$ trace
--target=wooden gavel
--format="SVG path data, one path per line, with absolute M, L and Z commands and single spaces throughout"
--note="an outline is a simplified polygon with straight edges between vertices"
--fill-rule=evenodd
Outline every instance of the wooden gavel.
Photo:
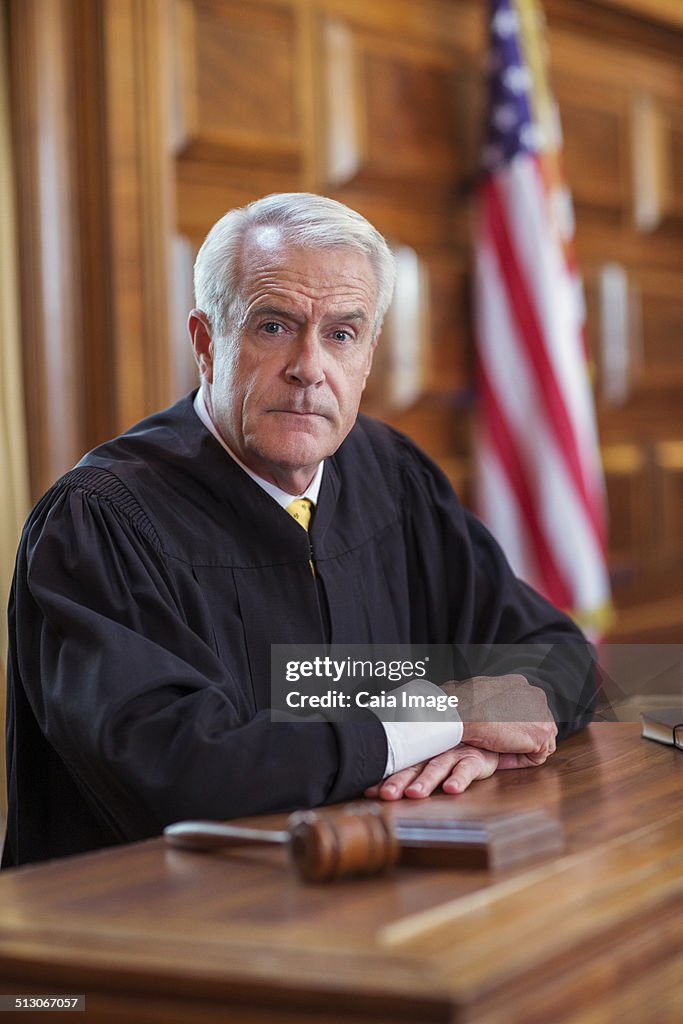
M 353 804 L 338 812 L 299 811 L 289 816 L 287 830 L 268 830 L 224 824 L 210 821 L 184 821 L 168 826 L 164 831 L 165 840 L 176 849 L 207 851 L 242 845 L 278 844 L 288 848 L 291 860 L 300 877 L 307 882 L 331 881 L 350 875 L 372 875 L 388 870 L 397 863 L 426 866 L 503 868 L 548 853 L 557 853 L 562 847 L 562 831 L 558 822 L 539 811 L 500 815 L 487 819 L 387 818 L 377 804 Z

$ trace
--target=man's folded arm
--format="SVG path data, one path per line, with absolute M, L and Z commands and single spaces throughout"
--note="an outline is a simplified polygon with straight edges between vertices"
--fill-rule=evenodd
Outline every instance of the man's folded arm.
M 152 834 L 170 821 L 189 816 L 225 818 L 339 801 L 353 797 L 383 776 L 388 746 L 382 725 L 370 711 L 351 723 L 272 723 L 269 710 L 254 711 L 248 681 L 232 679 L 212 645 L 186 621 L 175 577 L 166 571 L 163 558 L 122 511 L 80 490 L 65 490 L 49 508 L 40 508 L 27 528 L 19 557 L 11 618 L 22 642 L 13 644 L 12 661 L 41 730 L 83 792 L 126 841 Z

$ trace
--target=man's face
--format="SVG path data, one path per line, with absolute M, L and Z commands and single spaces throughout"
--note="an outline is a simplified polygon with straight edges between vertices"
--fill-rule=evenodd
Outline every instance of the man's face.
M 376 337 L 373 332 L 377 293 L 374 273 L 367 257 L 348 248 L 309 249 L 284 243 L 275 229 L 263 229 L 248 236 L 243 249 L 238 282 L 244 314 L 242 325 L 223 338 L 211 337 L 206 329 L 204 342 L 191 314 L 190 325 L 196 354 L 207 383 L 207 403 L 217 428 L 230 448 L 250 469 L 293 494 L 306 489 L 320 461 L 334 452 L 352 428 L 371 363 Z

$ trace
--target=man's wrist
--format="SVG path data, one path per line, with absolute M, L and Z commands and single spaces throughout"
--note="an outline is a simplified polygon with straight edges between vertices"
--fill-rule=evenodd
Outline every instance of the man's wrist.
M 463 726 L 456 708 L 448 707 L 437 713 L 431 708 L 418 709 L 397 707 L 376 712 L 384 727 L 387 739 L 388 754 L 384 777 L 437 755 L 461 743 Z M 414 680 L 396 689 L 391 693 L 425 697 L 443 697 L 443 689 L 427 680 Z

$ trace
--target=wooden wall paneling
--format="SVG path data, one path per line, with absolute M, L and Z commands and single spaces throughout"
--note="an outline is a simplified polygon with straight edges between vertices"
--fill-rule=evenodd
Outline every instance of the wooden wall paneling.
M 634 443 L 620 443 L 603 447 L 602 456 L 607 492 L 610 529 L 609 533 L 610 565 L 615 583 L 625 582 L 641 571 L 649 555 L 652 541 L 652 491 L 650 469 L 646 455 L 641 445 Z
M 546 16 L 551 75 L 574 75 L 578 85 L 582 83 L 605 84 L 626 93 L 639 90 L 650 91 L 662 98 L 676 99 L 679 94 L 683 70 L 680 64 L 680 47 L 682 32 L 671 24 L 666 27 L 652 21 L 621 17 L 607 10 L 604 0 L 545 0 L 543 6 Z
M 430 251 L 425 258 L 431 299 L 430 316 L 431 375 L 426 384 L 426 389 L 432 394 L 443 394 L 457 397 L 464 402 L 471 402 L 473 390 L 473 346 L 471 309 L 472 277 L 468 264 L 447 251 Z
M 413 192 L 418 187 L 454 189 L 459 171 L 456 138 L 456 78 L 453 55 L 448 49 L 418 40 L 407 40 L 355 28 L 340 19 L 322 19 L 322 41 L 326 107 L 325 115 L 327 164 L 324 183 L 329 188 L 351 182 L 382 184 L 385 189 L 400 183 Z
M 173 397 L 169 358 L 169 298 L 172 192 L 170 156 L 170 120 L 167 109 L 168 72 L 165 62 L 169 47 L 167 9 L 164 0 L 105 0 L 103 26 L 105 77 L 106 142 L 109 188 L 109 213 L 114 376 L 112 381 L 115 430 L 123 429 Z
M 273 192 L 297 190 L 301 188 L 299 173 L 275 168 L 239 166 L 214 161 L 208 162 L 182 157 L 175 163 L 175 220 L 178 231 L 194 242 L 201 242 L 211 225 L 228 210 L 245 204 L 259 197 Z
M 298 99 L 301 149 L 298 188 L 305 191 L 319 192 L 320 170 L 320 156 L 323 146 L 323 134 L 320 122 L 320 104 L 319 100 L 320 86 L 319 66 L 317 60 L 319 44 L 319 14 L 315 4 L 299 0 L 296 6 L 297 16 L 297 33 L 298 43 L 295 68 Z
M 650 593 L 647 585 L 639 584 L 640 600 L 631 604 L 623 601 L 608 638 L 608 643 L 675 644 L 679 644 L 683 630 L 683 601 L 678 593 L 674 593 L 662 598 Z M 672 705 L 675 701 L 666 701 Z
M 389 36 L 395 39 L 417 40 L 442 46 L 458 47 L 471 54 L 481 54 L 485 36 L 486 15 L 485 6 L 480 0 L 460 0 L 455 4 L 450 0 L 421 0 L 420 4 L 409 0 L 375 0 L 371 4 L 364 0 L 313 0 L 316 6 L 325 16 L 338 19 L 373 33 Z
M 683 439 L 658 442 L 654 448 L 654 461 L 657 474 L 656 487 L 656 520 L 658 527 L 656 538 L 656 558 L 667 566 L 683 568 Z
M 550 29 L 551 72 L 564 126 L 566 170 L 576 203 L 611 212 L 621 211 L 630 224 L 635 213 L 639 227 L 652 230 L 670 200 L 671 161 L 668 118 L 670 109 L 679 110 L 683 101 L 683 75 L 674 36 L 655 26 L 645 25 L 597 10 L 599 5 L 548 0 L 547 7 Z M 587 21 L 583 30 L 580 26 L 581 15 Z M 571 23 L 578 12 L 578 25 Z
M 678 105 L 670 104 L 664 104 L 663 114 L 667 128 L 666 153 L 666 158 L 668 165 L 665 186 L 667 190 L 666 194 L 667 206 L 664 214 L 670 214 L 676 221 L 676 226 L 680 231 L 683 224 L 683 88 Z
M 18 235 L 21 265 L 20 285 L 28 441 L 32 492 L 36 497 L 81 456 L 84 410 L 81 382 L 82 346 L 79 303 L 81 256 L 74 182 L 78 180 L 76 97 L 72 72 L 75 62 L 69 0 L 12 0 L 9 6 L 9 29 L 18 195 Z
M 660 21 L 666 27 L 677 26 L 683 30 L 683 9 L 678 0 L 601 0 L 602 5 L 635 14 L 644 18 Z
M 290 5 L 255 1 L 246 5 L 235 0 L 183 0 L 181 18 L 183 36 L 179 41 L 184 57 L 182 68 L 183 104 L 186 119 L 184 153 L 195 158 L 228 161 L 249 166 L 276 163 L 282 168 L 297 170 L 301 162 L 301 131 L 296 70 L 300 59 L 295 8 Z
M 187 326 L 188 314 L 194 305 L 193 276 L 193 267 L 199 243 L 195 244 L 182 235 L 176 235 L 172 242 L 172 254 L 171 321 L 170 328 L 171 350 L 169 355 L 175 392 L 180 396 L 198 385 L 198 374 Z
M 386 422 L 407 434 L 433 458 L 442 465 L 453 464 L 453 460 L 469 461 L 471 444 L 471 405 L 450 394 L 435 397 L 425 396 L 408 408 L 398 413 L 389 408 L 375 411 Z M 461 476 L 465 476 L 465 472 L 459 471 Z
M 587 332 L 594 374 L 594 388 L 597 399 L 604 410 L 625 405 L 633 396 L 635 381 L 642 364 L 642 309 L 638 289 L 627 267 L 615 260 L 595 267 L 586 267 L 584 278 Z
M 423 395 L 432 375 L 432 347 L 430 343 L 430 304 L 429 283 L 425 266 L 415 250 L 407 245 L 393 246 L 397 269 L 395 294 L 385 319 L 380 340 L 375 352 L 372 374 L 368 380 L 365 395 L 365 409 L 375 406 L 378 411 L 401 411 L 410 407 Z
M 638 231 L 651 232 L 663 226 L 671 226 L 679 232 L 683 219 L 683 74 L 679 83 L 677 102 L 673 101 L 671 91 L 664 98 L 639 88 L 632 97 L 632 150 L 634 189 L 634 222 Z
M 444 456 L 439 461 L 440 465 L 462 503 L 469 508 L 474 508 L 474 495 L 473 491 L 474 483 L 472 476 L 472 467 L 469 460 L 465 457 Z
M 316 108 L 317 79 L 312 54 L 318 43 L 315 7 L 301 0 L 244 3 L 209 0 L 171 0 L 175 10 L 175 41 L 172 47 L 179 122 L 175 144 L 176 220 L 178 229 L 194 242 L 202 239 L 211 224 L 227 210 L 274 191 L 318 189 L 318 112 Z
M 600 262 L 617 262 L 627 267 L 645 267 L 667 272 L 673 267 L 680 266 L 682 245 L 680 228 L 672 218 L 666 218 L 654 232 L 643 232 L 636 229 L 633 223 L 632 208 L 626 209 L 620 218 L 615 209 L 605 211 L 597 207 L 590 208 L 581 204 L 575 204 L 577 226 L 576 237 L 576 249 L 579 266 L 583 269 Z
M 19 232 L 22 257 L 26 390 L 33 492 L 36 496 L 91 446 L 169 400 L 172 393 L 168 355 L 168 276 L 170 185 L 166 139 L 165 0 L 12 0 L 9 8 L 13 71 L 13 112 L 17 141 Z
M 564 157 L 567 179 L 570 184 L 575 204 L 593 207 L 621 215 L 624 210 L 630 209 L 631 192 L 629 170 L 629 129 L 627 100 L 621 92 L 611 87 L 581 82 L 576 75 L 557 73 L 553 78 L 562 119 L 564 142 Z
M 675 390 L 676 396 L 670 410 L 672 418 L 670 426 L 671 430 L 683 432 L 683 408 L 680 401 L 680 396 L 683 390 L 683 346 L 680 341 L 683 322 L 683 272 L 664 272 L 641 269 L 633 274 L 639 292 L 642 311 L 642 363 L 635 377 L 635 388 L 658 392 L 663 395 Z
M 668 126 L 665 121 L 661 106 L 650 93 L 639 90 L 632 96 L 631 125 L 631 139 L 633 194 L 633 220 L 637 230 L 648 232 L 657 228 L 671 211 L 673 196 Z
M 101 3 L 90 0 L 71 0 L 70 7 L 73 20 L 69 30 L 74 40 L 74 66 L 77 122 L 75 141 L 78 164 L 78 176 L 74 178 L 74 185 L 81 254 L 77 298 L 80 308 L 82 338 L 79 383 L 81 400 L 84 404 L 82 452 L 109 437 L 112 431 L 114 406 L 112 389 L 113 365 L 109 238 L 105 124 L 103 104 L 104 88 L 104 65 Z
M 335 189 L 355 179 L 367 159 L 368 144 L 367 139 L 368 130 L 357 47 L 353 31 L 347 23 L 335 18 L 323 18 L 320 30 L 322 59 L 318 63 L 322 88 L 323 106 L 320 118 L 322 144 L 320 148 L 319 179 L 323 184 Z
M 411 188 L 440 186 L 453 190 L 459 175 L 458 149 L 456 143 L 455 90 L 454 71 L 451 55 L 434 50 L 388 48 L 384 46 L 375 48 L 367 47 L 363 61 L 366 84 L 368 135 L 368 149 L 365 173 L 383 180 L 403 181 Z
M 602 423 L 612 439 L 615 431 L 628 431 L 632 436 L 651 439 L 683 435 L 683 408 L 680 397 L 683 386 L 683 357 L 680 341 L 683 318 L 683 276 L 678 272 L 625 266 L 616 262 L 588 268 L 585 278 L 588 334 L 594 363 L 596 392 Z

